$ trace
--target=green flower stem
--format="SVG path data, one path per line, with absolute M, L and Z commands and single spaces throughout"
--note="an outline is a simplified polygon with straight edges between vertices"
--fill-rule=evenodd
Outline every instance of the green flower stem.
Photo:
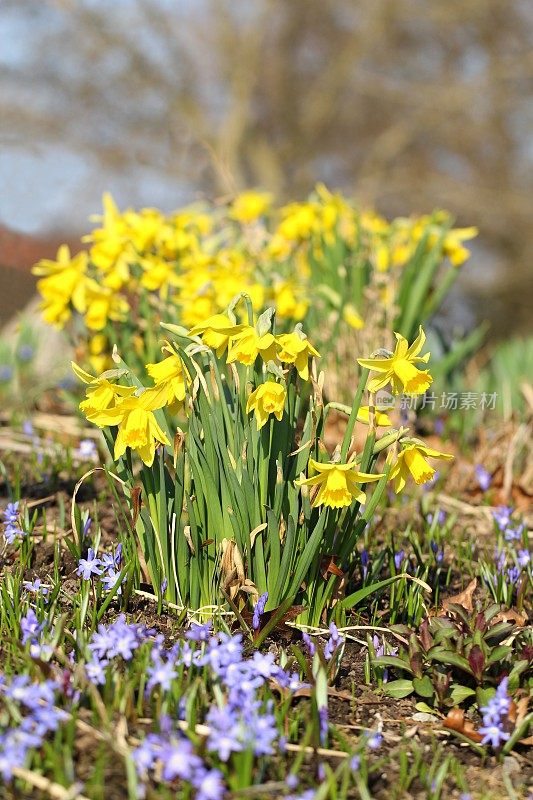
M 369 373 L 369 369 L 363 369 L 362 371 L 352 407 L 343 439 L 341 449 L 341 461 L 345 462 L 346 460 L 352 436 L 360 406 L 363 393 L 365 389 Z

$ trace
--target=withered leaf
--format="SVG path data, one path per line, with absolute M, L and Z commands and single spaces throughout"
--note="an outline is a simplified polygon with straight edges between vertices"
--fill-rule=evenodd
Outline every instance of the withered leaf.
M 447 716 L 443 722 L 443 727 L 454 730 L 475 742 L 481 742 L 483 737 L 476 731 L 472 722 L 465 718 L 464 710 L 459 708 L 454 708 L 449 711 Z
M 501 611 L 492 619 L 492 624 L 496 624 L 500 622 L 510 622 L 514 624 L 518 627 L 524 627 L 528 621 L 528 617 L 526 613 L 513 607 L 511 609 Z
M 439 615 L 450 609 L 450 606 L 455 605 L 462 606 L 466 611 L 471 612 L 473 611 L 473 595 L 477 587 L 477 578 L 474 578 L 463 591 L 444 600 L 442 606 L 441 612 L 439 612 Z
M 142 493 L 142 488 L 139 486 L 135 486 L 132 491 L 131 495 L 131 499 L 133 508 L 132 519 L 132 528 L 135 529 L 138 518 L 140 513 L 142 500 L 141 501 Z

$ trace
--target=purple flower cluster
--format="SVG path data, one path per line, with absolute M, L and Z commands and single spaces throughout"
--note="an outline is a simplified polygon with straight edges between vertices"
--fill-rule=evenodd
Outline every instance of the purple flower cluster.
M 14 768 L 23 767 L 31 750 L 39 748 L 47 735 L 57 729 L 60 723 L 69 716 L 63 711 L 55 707 L 55 693 L 59 687 L 52 679 L 41 683 L 32 683 L 28 675 L 15 676 L 8 684 L 0 674 L 0 696 L 7 698 L 18 707 L 20 717 L 12 727 L 6 727 L 0 734 L 0 774 L 5 782 L 12 778 Z
M 339 653 L 345 642 L 345 638 L 339 632 L 335 624 L 332 621 L 329 626 L 330 637 L 324 649 L 324 655 L 327 660 L 330 660 L 335 654 Z
M 497 527 L 504 535 L 504 537 L 507 542 L 518 541 L 521 539 L 525 528 L 524 524 L 512 519 L 514 511 L 512 507 L 508 506 L 501 506 L 492 512 L 492 515 Z
M 166 731 L 161 734 L 150 733 L 139 746 L 133 751 L 133 758 L 138 775 L 142 780 L 147 781 L 149 771 L 154 769 L 157 764 L 161 764 L 161 776 L 164 781 L 173 782 L 177 780 L 185 781 L 193 786 L 196 791 L 195 798 L 199 800 L 219 800 L 223 797 L 225 790 L 222 774 L 218 770 L 206 768 L 201 758 L 194 753 L 192 742 L 184 736 L 178 733 Z
M 7 544 L 12 544 L 16 541 L 24 538 L 25 532 L 20 528 L 19 509 L 19 503 L 18 501 L 8 504 L 6 508 L 2 513 L 4 524 L 4 536 Z
M 106 591 L 111 591 L 116 585 L 120 578 L 120 568 L 122 560 L 122 544 L 119 544 L 114 553 L 104 553 L 100 558 L 92 547 L 88 549 L 87 558 L 80 558 L 78 563 L 77 574 L 84 580 L 89 581 L 95 576 L 99 577 Z M 120 585 L 117 591 L 118 596 L 122 593 Z
M 206 742 L 206 752 L 215 754 L 222 761 L 228 761 L 233 753 L 249 751 L 256 756 L 271 755 L 278 737 L 278 728 L 271 701 L 264 702 L 257 692 L 271 680 L 281 689 L 292 693 L 303 686 L 297 674 L 287 672 L 278 665 L 273 654 L 255 651 L 250 658 L 244 658 L 242 636 L 223 632 L 213 635 L 211 622 L 202 625 L 193 623 L 184 638 L 170 649 L 164 649 L 162 637 L 156 637 L 147 669 L 147 693 L 157 688 L 163 693 L 170 691 L 178 669 L 206 668 L 211 679 L 220 689 L 216 694 L 217 701 L 210 707 L 205 720 L 209 730 Z M 198 755 L 193 752 L 191 742 L 169 724 L 162 733 L 149 735 L 134 752 L 133 756 L 139 777 L 144 781 L 150 771 L 160 766 L 162 779 L 171 782 L 177 779 L 190 783 L 196 790 L 196 797 L 206 800 L 218 800 L 225 792 L 221 774 L 216 770 L 208 769 Z M 97 655 L 109 655 L 109 651 L 99 645 Z M 100 640 L 90 645 L 94 653 Z M 101 631 L 106 638 L 110 631 Z
M 20 619 L 21 637 L 21 642 L 23 646 L 29 643 L 29 650 L 30 654 L 33 658 L 48 659 L 52 654 L 52 648 L 43 641 L 43 635 L 47 626 L 45 621 L 39 622 L 34 610 L 30 608 L 25 615 Z
M 88 646 L 91 653 L 91 659 L 85 665 L 86 672 L 90 681 L 96 684 L 105 684 L 105 669 L 112 659 L 119 656 L 126 662 L 131 660 L 135 651 L 151 632 L 141 625 L 133 623 L 129 624 L 125 622 L 125 617 L 122 613 L 113 624 L 108 625 L 100 624 L 96 633 L 93 634 Z
M 508 588 L 511 595 L 517 586 L 522 573 L 527 570 L 531 563 L 531 555 L 529 551 L 525 549 L 516 550 L 511 545 L 503 549 L 496 549 L 495 554 L 495 564 L 496 572 L 491 575 L 492 582 L 494 587 L 503 589 Z M 505 598 L 502 600 L 509 600 L 509 597 Z
M 483 727 L 479 728 L 479 733 L 483 735 L 482 744 L 490 744 L 494 749 L 498 749 L 504 742 L 510 738 L 510 734 L 507 729 L 508 723 L 508 715 L 511 703 L 511 699 L 508 693 L 508 678 L 504 677 L 500 683 L 495 694 L 491 699 L 486 706 L 480 709 L 483 716 Z

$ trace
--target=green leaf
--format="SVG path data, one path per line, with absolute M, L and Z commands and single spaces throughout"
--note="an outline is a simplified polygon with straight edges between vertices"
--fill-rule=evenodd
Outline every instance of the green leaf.
M 384 685 L 384 692 L 389 696 L 399 699 L 406 697 L 413 693 L 414 690 L 413 681 L 405 679 L 398 679 Z
M 377 591 L 390 585 L 398 580 L 403 579 L 405 575 L 396 575 L 378 582 L 374 583 L 355 592 L 342 600 L 339 605 L 344 609 L 353 608 L 368 596 Z
M 416 710 L 421 712 L 431 714 L 438 718 L 439 715 L 437 714 L 436 710 L 424 702 L 418 702 L 415 706 Z
M 476 697 L 477 703 L 479 708 L 486 706 L 491 699 L 495 695 L 495 691 L 494 687 L 478 687 L 476 691 Z
M 421 678 L 414 678 L 412 682 L 414 689 L 419 696 L 430 698 L 434 695 L 434 688 L 431 680 L 427 674 Z
M 473 672 L 467 659 L 453 651 L 442 648 L 435 647 L 428 650 L 427 657 L 431 659 L 450 666 L 455 666 L 473 676 Z
M 382 656 L 379 656 L 372 660 L 372 664 L 375 666 L 384 666 L 391 667 L 405 671 L 412 675 L 413 675 L 413 671 L 407 661 L 397 656 L 389 655 Z
M 460 705 L 466 698 L 471 697 L 476 695 L 476 691 L 471 688 L 460 684 L 452 684 L 451 689 L 451 698 L 455 706 L 456 705 Z
M 486 664 L 487 666 L 497 662 L 502 661 L 512 652 L 512 647 L 503 645 L 499 645 L 490 654 L 487 659 Z
M 521 660 L 515 664 L 508 676 L 509 686 L 510 692 L 514 692 L 519 686 L 520 680 L 520 676 L 528 667 L 530 663 L 526 660 Z

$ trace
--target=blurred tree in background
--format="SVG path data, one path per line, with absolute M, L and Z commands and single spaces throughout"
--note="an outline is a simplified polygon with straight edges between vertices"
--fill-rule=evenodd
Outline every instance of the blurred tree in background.
M 153 202 L 170 208 L 199 194 L 223 195 L 246 186 L 263 186 L 283 198 L 303 196 L 319 179 L 388 214 L 407 214 L 444 206 L 457 215 L 460 224 L 477 224 L 482 232 L 473 263 L 463 280 L 483 314 L 484 291 L 494 320 L 505 303 L 506 331 L 531 319 L 527 299 L 532 283 L 529 254 L 533 248 L 533 150 L 530 134 L 533 121 L 533 4 L 528 0 L 371 0 L 115 0 L 111 3 L 100 0 L 3 0 L 0 12 L 0 37 L 5 38 L 4 57 L 0 57 L 0 138 L 4 155 L 32 147 L 36 156 L 65 153 L 65 170 L 73 170 L 66 152 L 83 161 L 84 172 L 77 191 L 55 214 L 54 223 L 64 229 L 82 224 L 71 208 L 97 211 L 101 192 L 125 175 L 141 189 L 116 191 L 119 202 Z M 62 187 L 47 187 L 51 196 Z

